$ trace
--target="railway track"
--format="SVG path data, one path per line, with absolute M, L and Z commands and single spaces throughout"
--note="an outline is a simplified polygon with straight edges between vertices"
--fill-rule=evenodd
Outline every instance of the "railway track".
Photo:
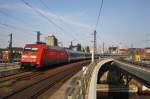
M 7 99 L 5 98 L 12 99 L 20 99 L 20 97 L 23 97 L 23 99 L 29 99 L 33 98 L 32 99 L 37 97 L 44 92 L 53 86 L 61 80 L 64 79 L 68 78 L 72 75 L 76 73 L 76 72 L 80 70 L 83 65 L 86 65 L 90 63 L 90 61 L 84 61 L 80 62 L 74 63 L 68 65 L 62 66 L 55 69 L 50 70 L 46 71 L 43 73 L 36 74 L 36 73 L 33 75 L 28 74 L 28 76 L 26 75 L 25 77 L 21 76 L 23 77 L 18 77 L 16 80 L 15 84 L 11 84 L 13 85 L 9 86 L 11 90 L 12 87 L 14 89 L 10 91 L 12 92 L 10 92 L 1 94 L 1 88 L 0 90 L 0 94 L 3 98 Z M 21 81 L 23 80 L 23 82 L 19 82 Z M 17 80 L 20 79 L 22 80 Z M 26 85 L 23 85 L 24 84 Z
M 5 77 L 0 79 L 0 84 L 1 82 L 0 86 L 1 88 L 1 84 L 4 83 L 8 82 L 9 81 L 17 81 L 31 78 L 32 77 L 37 76 L 41 74 L 40 72 L 35 72 L 27 71 L 25 72 L 24 70 L 24 72 L 17 74 Z
M 22 72 L 24 71 L 20 69 L 20 67 L 19 63 L 0 63 L 0 78 L 9 76 L 17 74 Z
M 127 63 L 132 64 L 139 67 L 144 68 L 150 69 L 150 63 L 140 62 L 129 61 L 124 59 L 117 59 L 117 60 Z
M 6 77 L 19 74 L 22 73 L 26 72 L 25 71 L 21 69 L 12 69 L 14 70 L 2 71 L 0 73 L 0 79 Z

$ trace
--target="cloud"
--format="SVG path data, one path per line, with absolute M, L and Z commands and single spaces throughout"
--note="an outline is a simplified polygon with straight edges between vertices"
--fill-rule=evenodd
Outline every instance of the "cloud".
M 56 12 L 51 12 L 47 10 L 44 10 L 40 8 L 34 7 L 34 8 L 43 14 L 48 17 L 50 17 L 51 20 L 53 20 L 57 21 L 57 24 L 61 24 L 61 22 L 62 22 L 69 25 L 75 26 L 81 28 L 83 28 L 91 30 L 93 28 L 89 25 L 81 22 L 82 21 L 80 21 L 76 19 L 84 15 L 85 13 L 84 11 L 73 14 L 68 15 L 66 14 L 62 15 L 64 16 L 60 15 L 61 14 L 57 12 L 57 15 Z M 36 13 L 28 7 L 21 3 L 16 3 L 12 5 L 10 4 L 0 5 L 0 9 L 4 9 L 12 11 L 12 10 L 15 11 L 21 11 L 23 14 L 23 12 L 25 13 L 34 14 L 38 14 Z
M 14 11 L 17 11 L 15 12 L 19 11 L 24 12 L 29 12 L 27 11 L 32 10 L 24 5 L 25 4 L 20 3 L 16 3 L 14 4 L 6 4 L 0 5 L 0 10 Z
M 79 20 L 76 20 L 74 16 L 71 18 L 68 16 L 64 17 L 66 16 L 59 15 L 56 15 L 56 14 L 49 11 L 44 10 L 37 8 L 36 7 L 37 10 L 46 16 L 51 17 L 51 19 L 58 21 L 61 21 L 59 22 L 63 21 L 65 23 L 76 26 L 81 28 L 92 29 L 91 26 L 78 21 Z M 83 15 L 83 12 L 79 12 L 79 14 L 77 15 L 76 13 L 76 16 L 79 16 Z

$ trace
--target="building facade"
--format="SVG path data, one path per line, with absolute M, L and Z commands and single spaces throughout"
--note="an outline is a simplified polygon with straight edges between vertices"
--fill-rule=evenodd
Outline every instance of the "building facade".
M 53 35 L 45 37 L 45 41 L 47 45 L 52 46 L 58 46 L 58 42 L 57 38 Z
M 119 52 L 119 48 L 117 47 L 109 47 L 108 49 L 110 54 L 118 54 Z
M 22 52 L 23 52 L 23 48 L 19 47 L 13 47 L 12 50 L 12 56 L 13 60 L 20 60 Z M 8 48 L 4 49 L 3 50 L 1 53 L 2 57 L 1 55 L 2 60 L 9 60 L 10 56 L 10 52 Z

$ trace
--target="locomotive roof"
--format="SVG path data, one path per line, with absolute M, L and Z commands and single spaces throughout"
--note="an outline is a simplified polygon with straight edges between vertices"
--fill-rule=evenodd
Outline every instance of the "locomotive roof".
M 84 53 L 89 54 L 91 53 L 77 51 L 70 50 L 70 49 L 57 46 L 51 46 L 47 45 L 47 47 L 50 49 L 62 50 L 66 50 L 67 52 L 76 53 L 82 53 L 80 54 Z M 29 46 L 41 45 L 45 45 L 47 44 L 25 44 Z
M 90 53 L 78 51 L 75 51 L 68 49 L 65 50 L 71 53 L 77 53 L 81 54 L 85 53 L 86 54 L 90 54 Z
M 74 51 L 67 48 L 65 48 L 57 46 L 48 46 L 49 50 L 50 49 L 63 50 L 67 50 L 65 51 L 73 53 L 77 53 L 84 54 L 82 53 L 90 54 L 90 53 L 78 51 Z
M 60 50 L 66 50 L 64 48 L 57 46 L 48 46 L 49 49 L 53 49 Z

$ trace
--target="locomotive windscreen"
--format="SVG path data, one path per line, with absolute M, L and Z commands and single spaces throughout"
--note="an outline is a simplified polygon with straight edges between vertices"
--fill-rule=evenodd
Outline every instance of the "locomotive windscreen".
M 24 48 L 24 51 L 27 52 L 38 52 L 38 48 Z

